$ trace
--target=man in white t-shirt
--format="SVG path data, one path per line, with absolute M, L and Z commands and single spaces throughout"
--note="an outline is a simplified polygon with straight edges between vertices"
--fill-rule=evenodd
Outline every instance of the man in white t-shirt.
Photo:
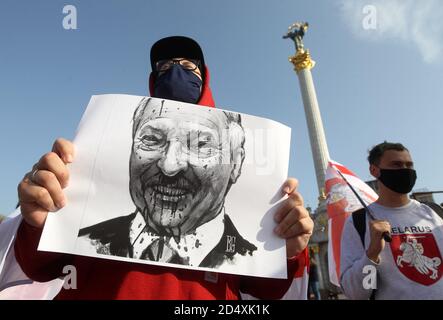
M 353 299 L 443 299 L 443 267 L 442 263 L 443 249 L 443 221 L 431 208 L 407 197 L 416 182 L 416 174 L 410 153 L 402 144 L 385 142 L 374 147 L 369 153 L 370 174 L 378 179 L 379 199 L 368 207 L 375 219 L 373 221 L 364 210 L 355 213 L 346 221 L 341 242 L 341 286 L 346 296 Z M 389 244 L 384 240 L 383 233 L 390 233 L 392 240 Z M 357 220 L 364 221 L 363 226 L 359 228 Z

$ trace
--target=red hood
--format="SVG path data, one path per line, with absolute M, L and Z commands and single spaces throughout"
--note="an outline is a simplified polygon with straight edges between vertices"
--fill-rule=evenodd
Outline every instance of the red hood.
M 205 80 L 202 87 L 202 92 L 199 101 L 196 103 L 203 106 L 211 107 L 215 107 L 215 103 L 213 99 L 211 90 L 209 84 L 210 77 L 209 70 L 207 66 L 205 66 Z M 150 95 L 153 96 L 154 90 L 154 77 L 152 72 L 151 72 L 149 80 L 149 87 Z

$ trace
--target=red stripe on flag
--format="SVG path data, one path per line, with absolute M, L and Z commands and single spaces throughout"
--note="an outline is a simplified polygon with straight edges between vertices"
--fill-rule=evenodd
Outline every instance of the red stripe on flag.
M 330 279 L 340 279 L 340 266 L 341 244 L 341 238 L 345 222 L 351 213 L 361 207 L 352 191 L 338 172 L 347 177 L 357 190 L 364 199 L 365 202 L 371 203 L 377 199 L 376 195 L 369 186 L 356 176 L 353 172 L 342 165 L 331 160 L 328 168 L 329 178 L 325 183 L 325 188 L 327 192 L 327 211 L 330 223 L 330 237 L 328 247 L 331 258 L 329 264 Z M 337 170 L 336 174 L 332 171 Z
M 356 176 L 356 174 L 352 172 L 352 171 L 341 165 L 337 163 L 334 163 L 330 162 L 330 165 L 338 170 L 343 174 L 352 175 L 352 176 Z
M 305 274 L 305 268 L 307 268 L 308 273 L 309 271 L 309 255 L 308 248 L 305 248 L 303 252 L 301 252 L 297 258 L 298 266 L 296 271 L 294 275 L 294 278 L 302 278 Z

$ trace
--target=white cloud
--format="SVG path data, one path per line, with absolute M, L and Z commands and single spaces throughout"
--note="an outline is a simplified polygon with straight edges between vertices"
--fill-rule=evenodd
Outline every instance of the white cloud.
M 343 18 L 352 31 L 357 37 L 379 41 L 383 41 L 397 39 L 410 45 L 414 45 L 419 51 L 424 61 L 428 63 L 436 62 L 442 60 L 443 46 L 443 1 L 439 0 L 341 0 L 341 13 Z M 375 8 L 376 25 L 375 29 L 370 29 L 364 27 L 364 22 L 373 12 Z M 364 8 L 368 9 L 370 5 L 370 11 L 364 11 Z

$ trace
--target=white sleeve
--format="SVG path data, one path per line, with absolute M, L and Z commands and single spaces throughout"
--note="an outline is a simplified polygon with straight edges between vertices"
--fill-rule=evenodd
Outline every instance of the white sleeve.
M 0 224 L 0 291 L 14 283 L 18 283 L 33 282 L 28 279 L 19 266 L 15 259 L 14 250 L 13 246 L 17 230 L 21 222 L 21 215 L 16 215 L 12 218 L 8 218 Z
M 42 299 L 46 300 L 53 299 L 63 286 L 63 280 L 58 279 L 45 283 L 41 283 L 35 282 L 28 278 L 23 271 L 15 258 L 14 243 L 16 237 L 16 233 L 21 222 L 22 218 L 18 209 L 7 220 L 0 223 L 0 300 L 13 299 L 34 299 L 38 300 Z
M 369 299 L 372 293 L 372 289 L 365 289 L 363 286 L 364 277 L 369 275 L 363 272 L 363 268 L 367 265 L 373 265 L 376 269 L 377 265 L 367 257 L 367 256 L 359 235 L 353 224 L 352 215 L 346 220 L 342 235 L 341 244 L 340 275 L 340 283 L 344 293 L 349 299 L 364 300 Z

